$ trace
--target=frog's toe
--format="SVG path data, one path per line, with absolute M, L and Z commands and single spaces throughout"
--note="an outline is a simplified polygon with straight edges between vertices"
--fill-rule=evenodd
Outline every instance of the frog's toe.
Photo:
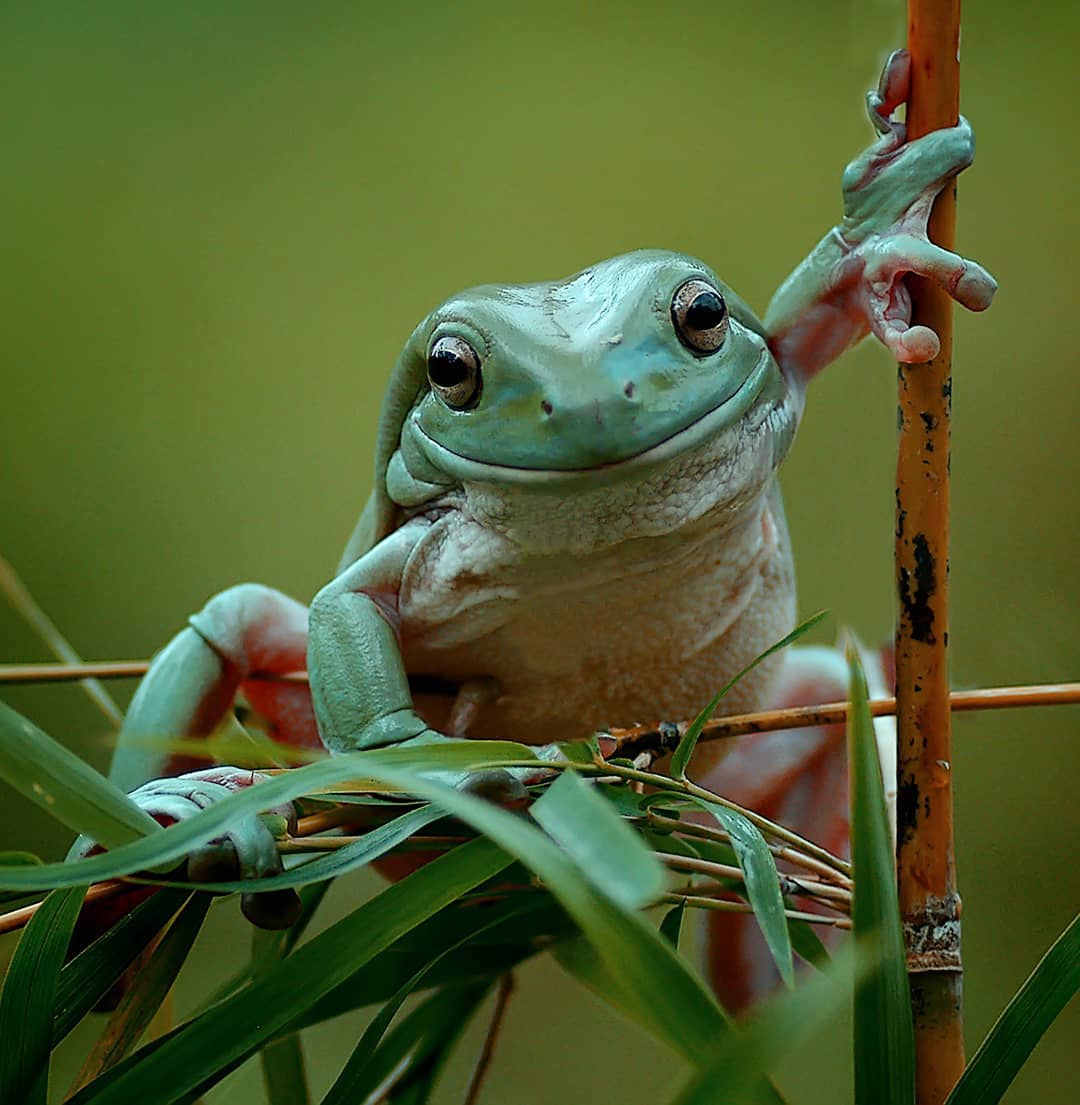
M 521 806 L 528 801 L 528 792 L 524 783 L 514 772 L 500 768 L 494 768 L 468 774 L 460 785 L 460 789 L 503 806 Z
M 899 360 L 907 364 L 934 359 L 940 347 L 936 334 L 925 327 L 908 325 L 911 313 L 910 298 L 901 278 L 910 273 L 935 281 L 963 306 L 980 312 L 989 306 L 997 289 L 997 282 L 984 268 L 923 238 L 911 234 L 882 239 L 868 255 L 864 276 L 868 296 L 867 313 L 871 329 Z
M 911 60 L 909 52 L 905 49 L 898 49 L 891 54 L 884 66 L 877 88 L 867 93 L 867 106 L 870 119 L 878 133 L 885 135 L 902 131 L 904 125 L 890 120 L 894 110 L 907 101 L 910 88 Z

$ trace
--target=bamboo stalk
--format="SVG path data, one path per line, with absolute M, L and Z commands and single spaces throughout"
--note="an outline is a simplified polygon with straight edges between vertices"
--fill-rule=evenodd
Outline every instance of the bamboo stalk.
M 896 648 L 898 747 L 898 886 L 905 933 L 914 1024 L 917 1105 L 941 1105 L 964 1069 L 960 932 L 953 843 L 951 723 L 947 650 L 948 640 L 949 473 L 952 336 L 952 303 L 947 291 L 929 281 L 909 277 L 913 323 L 931 327 L 942 341 L 939 355 L 927 364 L 899 365 L 900 424 L 897 475 L 896 571 L 899 597 Z M 960 0 L 908 0 L 908 48 L 911 55 L 911 89 L 906 113 L 909 141 L 958 122 Z M 941 192 L 930 216 L 929 238 L 947 250 L 953 248 L 955 224 L 955 185 Z

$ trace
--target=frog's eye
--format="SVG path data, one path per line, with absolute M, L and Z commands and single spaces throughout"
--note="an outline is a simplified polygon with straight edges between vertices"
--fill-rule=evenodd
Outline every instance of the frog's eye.
M 432 390 L 451 409 L 462 410 L 474 405 L 479 398 L 482 380 L 479 354 L 467 341 L 455 335 L 446 335 L 438 339 L 432 346 L 428 356 L 427 367 L 428 380 Z
M 681 342 L 695 354 L 704 355 L 710 354 L 719 349 L 723 342 L 728 328 L 728 313 L 723 297 L 711 284 L 701 279 L 690 279 L 681 285 L 674 294 L 671 305 L 671 315 L 675 330 Z

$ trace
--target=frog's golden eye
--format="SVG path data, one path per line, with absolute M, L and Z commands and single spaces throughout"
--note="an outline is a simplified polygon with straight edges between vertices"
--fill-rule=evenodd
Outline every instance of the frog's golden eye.
M 729 317 L 724 299 L 718 291 L 705 280 L 695 278 L 685 282 L 675 291 L 671 304 L 671 315 L 675 330 L 681 342 L 695 354 L 706 355 L 717 351 L 723 343 L 728 327 Z
M 462 410 L 475 405 L 479 398 L 482 381 L 480 358 L 475 349 L 464 339 L 455 335 L 446 335 L 438 339 L 432 346 L 428 356 L 427 367 L 428 380 L 432 390 L 451 409 Z

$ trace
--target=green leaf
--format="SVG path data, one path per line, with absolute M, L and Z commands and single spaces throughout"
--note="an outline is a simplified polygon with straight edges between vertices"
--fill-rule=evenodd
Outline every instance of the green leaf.
M 806 962 L 819 970 L 826 969 L 831 959 L 829 952 L 809 922 L 788 918 L 788 929 L 793 951 Z
M 498 977 L 536 954 L 548 944 L 578 931 L 576 926 L 548 894 L 535 893 L 522 906 L 508 898 L 483 902 L 457 901 L 410 931 L 309 1009 L 292 1027 L 306 1027 L 390 998 L 413 974 L 417 964 L 455 943 L 461 946 L 434 964 L 421 985 L 432 987 Z M 478 916 L 492 924 L 477 929 Z
M 531 810 L 534 820 L 587 872 L 590 882 L 617 904 L 629 911 L 653 903 L 663 892 L 667 883 L 664 868 L 635 832 L 592 787 L 572 772 L 564 772 L 546 791 L 542 800 L 534 804 Z
M 298 1033 L 291 1033 L 270 1042 L 260 1051 L 259 1056 L 266 1098 L 268 1105 L 309 1105 L 311 1099 L 308 1087 L 306 1069 L 301 1039 Z
M 86 892 L 80 888 L 50 893 L 24 930 L 9 967 L 0 998 L 0 1101 L 30 1105 L 46 1105 L 49 1061 L 53 1032 L 53 1008 L 62 962 Z
M 685 911 L 685 903 L 679 903 L 667 912 L 661 922 L 659 928 L 660 933 L 671 945 L 674 949 L 678 950 Z
M 914 1098 L 914 1042 L 905 952 L 897 894 L 894 852 L 865 676 L 856 649 L 849 644 L 847 651 L 850 679 L 850 707 L 847 731 L 850 783 L 852 856 L 854 876 L 852 917 L 855 939 L 869 950 L 879 967 L 856 988 L 854 1015 L 855 1105 L 910 1105 Z
M 129 1101 L 154 1100 L 157 1105 L 170 1105 L 199 1087 L 208 1085 L 239 1059 L 252 1053 L 400 936 L 471 888 L 477 886 L 506 867 L 509 858 L 489 841 L 475 841 L 442 856 L 390 887 L 315 938 L 239 992 L 221 1002 L 171 1036 L 144 1059 L 127 1067 L 118 1077 L 91 1084 L 69 1101 L 71 1105 L 127 1105 Z
M 507 742 L 464 740 L 416 747 L 402 747 L 344 754 L 296 769 L 234 793 L 185 820 L 145 837 L 76 862 L 44 864 L 36 867 L 0 867 L 0 887 L 21 890 L 38 890 L 83 885 L 168 865 L 224 832 L 236 820 L 323 788 L 378 776 L 397 786 L 420 777 L 410 771 L 461 773 L 537 761 L 528 747 Z
M 358 1086 L 378 1087 L 396 1073 L 393 1094 L 385 1099 L 395 1105 L 425 1101 L 445 1057 L 491 989 L 492 979 L 451 985 L 433 993 L 408 1014 L 372 1055 Z M 336 1094 L 338 1086 L 336 1082 L 320 1105 L 332 1105 L 336 1102 L 359 1102 L 369 1100 L 363 1096 L 344 1097 Z
M 754 911 L 754 915 L 782 979 L 789 988 L 794 985 L 794 970 L 788 924 L 777 871 L 772 853 L 760 831 L 745 817 L 736 811 L 719 805 L 702 801 L 701 806 L 711 814 L 728 833 L 740 868 L 743 873 L 747 897 Z
M 121 1000 L 87 1059 L 79 1080 L 81 1084 L 113 1067 L 128 1055 L 141 1038 L 166 997 L 188 956 L 201 928 L 211 902 L 209 894 L 193 895 L 163 937 Z
M 299 1031 L 282 1035 L 266 1044 L 258 1053 L 265 1092 L 268 1105 L 311 1105 L 302 1043 Z M 285 956 L 285 932 L 252 928 L 251 977 L 258 979 Z
M 53 1020 L 53 1046 L 60 1042 L 109 990 L 122 973 L 179 910 L 191 894 L 187 891 L 163 890 L 153 895 L 123 917 L 62 968 L 57 989 Z
M 732 1105 L 752 1099 L 755 1089 L 785 1055 L 818 1032 L 837 1016 L 847 1003 L 853 979 L 854 956 L 849 946 L 834 961 L 829 971 L 814 976 L 794 991 L 783 993 L 756 1012 L 750 1020 L 722 1041 L 700 1071 L 693 1075 L 671 1105 Z
M 376 1062 L 375 1051 L 394 1018 L 407 998 L 418 989 L 434 968 L 454 952 L 473 941 L 485 931 L 503 923 L 506 918 L 500 917 L 475 932 L 467 932 L 454 942 L 440 949 L 424 961 L 418 970 L 400 986 L 369 1024 L 342 1071 L 320 1105 L 351 1105 L 355 1102 L 366 1101 L 383 1079 L 383 1063 Z M 523 913 L 519 906 L 516 913 Z
M 970 1062 L 947 1099 L 946 1105 L 993 1105 L 1001 1099 L 1018 1072 L 1050 1025 L 1080 988 L 1080 916 L 1077 916 L 1052 945 L 998 1019 Z
M 160 832 L 160 826 L 124 793 L 69 750 L 55 741 L 31 722 L 5 704 L 0 702 L 0 777 L 26 798 L 36 803 L 52 816 L 77 832 L 84 833 L 109 848 Z M 43 871 L 54 865 L 41 865 L 36 871 Z M 34 889 L 46 888 L 47 883 L 38 883 Z
M 693 1062 L 698 1062 L 728 1025 L 724 1013 L 687 964 L 639 914 L 625 910 L 590 883 L 589 875 L 562 849 L 524 819 L 468 794 L 438 782 L 385 768 L 380 776 L 435 803 L 488 836 L 538 875 L 595 946 L 643 1018 L 657 1036 Z M 532 806 L 533 816 L 543 820 L 550 790 Z
M 724 697 L 742 678 L 767 658 L 798 640 L 823 620 L 828 612 L 823 610 L 811 616 L 753 660 L 722 687 L 692 722 L 681 739 L 671 759 L 670 774 L 674 779 L 683 780 L 702 731 Z

